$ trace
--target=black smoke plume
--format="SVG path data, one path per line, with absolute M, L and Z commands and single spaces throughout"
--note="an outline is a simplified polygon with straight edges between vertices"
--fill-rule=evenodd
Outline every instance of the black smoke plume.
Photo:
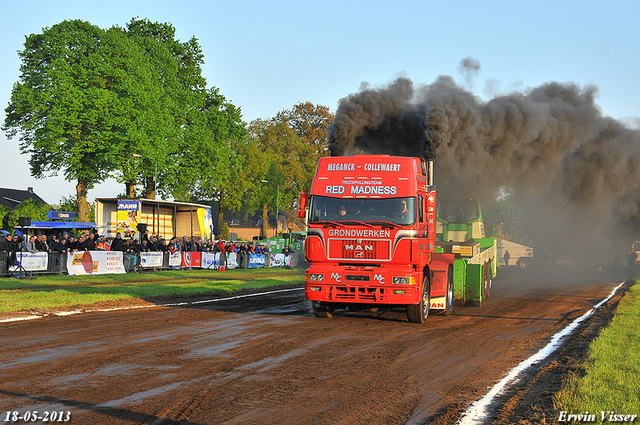
M 524 92 L 514 92 L 484 102 L 455 83 L 451 77 L 441 76 L 432 84 L 416 87 L 408 78 L 399 78 L 388 86 L 380 89 L 366 88 L 341 100 L 328 134 L 329 148 L 332 155 L 352 155 L 360 152 L 418 156 L 435 159 L 436 183 L 440 192 L 450 196 L 475 196 L 493 200 L 501 189 L 508 188 L 525 216 L 529 234 L 539 242 L 558 250 L 577 252 L 578 247 L 606 256 L 612 251 L 630 250 L 629 240 L 640 239 L 640 132 L 604 115 L 595 102 L 598 88 L 591 86 L 582 88 L 574 84 L 548 83 Z

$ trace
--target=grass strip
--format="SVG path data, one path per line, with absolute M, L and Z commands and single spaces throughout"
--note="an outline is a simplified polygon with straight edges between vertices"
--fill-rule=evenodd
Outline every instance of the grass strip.
M 585 374 L 581 377 L 575 375 L 570 378 L 563 389 L 554 396 L 554 403 L 558 420 L 568 420 L 570 414 L 583 415 L 597 423 L 622 421 L 625 415 L 629 415 L 628 420 L 633 414 L 640 415 L 640 333 L 640 285 L 635 284 L 625 295 L 617 307 L 616 313 L 610 323 L 590 345 L 587 359 L 585 363 Z M 638 415 L 633 422 L 640 423 Z M 610 415 L 621 415 L 617 419 Z
M 75 276 L 42 275 L 33 280 L 12 278 L 0 279 L 0 313 L 9 313 L 24 310 L 46 310 L 69 306 L 95 304 L 99 302 L 159 296 L 207 294 L 240 290 L 266 288 L 275 286 L 303 284 L 305 272 L 301 269 L 273 269 L 244 269 L 222 272 L 207 270 L 173 271 L 165 271 L 149 273 L 131 273 L 119 275 Z

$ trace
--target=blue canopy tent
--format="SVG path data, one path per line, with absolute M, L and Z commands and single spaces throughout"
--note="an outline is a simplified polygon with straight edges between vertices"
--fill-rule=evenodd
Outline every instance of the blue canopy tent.
M 22 229 L 26 234 L 30 234 L 32 230 L 34 233 L 42 233 L 42 231 L 47 231 L 54 230 L 65 231 L 79 229 L 94 229 L 97 223 L 89 222 L 56 221 L 32 221 L 30 226 L 26 226 L 22 228 L 16 228 L 16 233 L 22 237 Z

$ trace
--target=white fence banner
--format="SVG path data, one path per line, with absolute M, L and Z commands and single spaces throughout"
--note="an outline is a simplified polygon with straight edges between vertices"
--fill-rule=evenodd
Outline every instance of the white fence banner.
M 178 251 L 169 254 L 169 267 L 176 268 L 180 268 L 182 261 L 182 256 L 180 251 Z
M 237 258 L 237 254 L 236 252 L 226 253 L 227 259 L 227 263 L 226 268 L 229 269 L 233 269 L 238 267 Z
M 285 255 L 281 253 L 270 253 L 270 267 L 284 267 L 285 265 Z
M 8 271 L 12 272 L 16 271 L 21 264 L 25 271 L 46 271 L 48 267 L 48 253 L 44 252 L 30 253 L 32 252 L 16 252 L 16 264 L 10 267 Z
M 123 253 L 119 251 L 78 251 L 67 254 L 67 269 L 69 275 L 105 274 L 121 274 L 126 273 L 123 261 Z
M 210 269 L 215 270 L 219 269 L 220 263 L 220 253 L 202 253 L 201 260 L 201 267 L 205 269 Z
M 163 252 L 141 252 L 140 255 L 141 267 L 146 268 L 153 268 L 162 267 L 163 261 Z

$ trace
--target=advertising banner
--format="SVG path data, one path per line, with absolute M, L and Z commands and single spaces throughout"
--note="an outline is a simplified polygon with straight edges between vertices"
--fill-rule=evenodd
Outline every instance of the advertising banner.
M 229 269 L 233 269 L 238 267 L 237 258 L 237 253 L 233 252 L 232 253 L 228 253 L 226 254 L 227 258 L 227 264 L 226 268 Z
M 178 268 L 181 266 L 182 260 L 181 252 L 177 251 L 169 254 L 169 267 L 174 268 Z
M 46 271 L 48 267 L 48 253 L 44 252 L 33 253 L 29 252 L 22 252 L 22 254 L 18 252 L 16 255 L 16 259 L 17 263 L 8 269 L 9 272 L 13 272 L 17 270 L 21 263 L 25 271 Z
M 207 269 L 212 269 L 216 270 L 219 269 L 220 263 L 220 253 L 201 253 L 201 267 Z
M 182 267 L 191 268 L 201 268 L 201 252 L 182 252 Z
M 249 257 L 249 268 L 253 268 L 264 267 L 266 264 L 266 258 L 264 254 L 250 254 Z
M 123 233 L 124 238 L 133 238 L 137 231 L 137 227 L 140 217 L 140 201 L 130 200 L 117 200 L 117 216 L 116 233 Z
M 121 274 L 126 273 L 123 261 L 123 253 L 119 251 L 86 251 L 82 252 L 78 251 L 67 255 L 67 269 L 69 275 L 105 274 Z
M 76 217 L 76 213 L 74 212 L 52 211 L 49 211 L 48 210 L 47 215 L 50 220 L 75 220 Z
M 270 267 L 283 267 L 286 265 L 285 262 L 285 255 L 281 253 L 270 253 Z
M 204 240 L 208 241 L 212 240 L 213 236 L 213 221 L 211 215 L 211 209 L 198 208 L 197 211 L 198 220 L 201 234 Z
M 141 252 L 140 255 L 141 267 L 146 268 L 153 268 L 162 267 L 163 261 L 163 252 Z

